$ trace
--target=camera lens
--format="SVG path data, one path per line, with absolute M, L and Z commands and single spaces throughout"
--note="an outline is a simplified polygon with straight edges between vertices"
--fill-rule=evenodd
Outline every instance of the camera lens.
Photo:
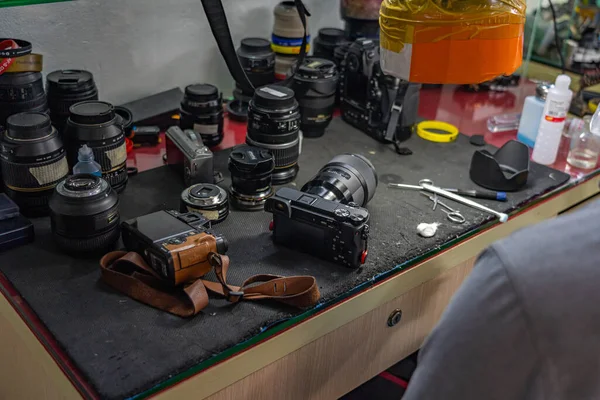
M 182 192 L 180 212 L 198 212 L 202 214 L 214 224 L 224 221 L 229 213 L 228 195 L 226 191 L 217 185 L 202 183 L 191 186 Z
M 302 187 L 302 191 L 311 194 L 317 195 L 327 200 L 336 201 L 345 204 L 352 202 L 359 206 L 363 207 L 371 200 L 375 193 L 378 181 L 377 175 L 374 167 L 368 159 L 358 154 L 343 154 L 335 157 L 320 170 L 314 178 L 313 178 Z
M 294 77 L 293 90 L 300 106 L 301 120 L 301 129 L 304 137 L 319 137 L 323 135 L 325 129 L 331 122 L 334 106 L 338 80 L 338 73 L 334 62 L 329 60 L 316 58 L 307 58 L 300 67 Z
M 275 73 L 274 69 L 275 63 L 275 54 L 272 50 L 268 40 L 261 38 L 246 38 L 241 40 L 241 45 L 237 52 L 238 57 L 245 72 L 252 84 L 256 87 L 260 87 L 274 82 L 275 78 Z
M 56 243 L 66 251 L 74 252 L 97 251 L 109 248 L 118 240 L 120 235 L 119 222 L 120 217 L 118 208 L 119 202 L 118 195 L 104 179 L 88 174 L 78 174 L 69 177 L 58 184 L 55 191 L 50 200 L 50 207 L 51 229 Z
M 335 62 L 334 51 L 337 46 L 346 40 L 344 32 L 342 29 L 334 28 L 323 28 L 319 30 L 318 35 L 313 42 L 313 56 L 330 60 Z
M 53 125 L 61 132 L 64 128 L 69 115 L 69 110 L 71 106 L 79 102 L 91 100 L 98 100 L 98 91 L 91 73 L 83 70 L 60 70 L 49 73 L 47 77 L 47 94 L 48 104 Z
M 245 145 L 241 145 L 234 148 L 230 154 L 228 164 L 232 180 L 232 184 L 230 189 L 231 201 L 233 205 L 242 210 L 263 210 L 266 199 L 273 195 L 273 190 L 271 184 L 271 178 L 275 165 L 273 157 L 269 151 L 255 147 Z
M 48 113 L 48 107 L 43 85 L 43 80 L 41 72 L 19 72 L 11 73 L 7 72 L 0 75 L 0 125 L 5 125 L 7 118 L 12 115 L 23 112 L 39 112 Z
M 218 145 L 223 139 L 223 118 L 222 97 L 217 87 L 209 84 L 194 84 L 186 87 L 183 101 L 181 103 L 181 115 L 180 126 L 182 130 L 191 129 L 200 134 L 205 145 L 210 147 Z
M 294 91 L 286 87 L 275 85 L 269 85 L 256 90 L 249 105 L 248 116 L 248 127 L 246 139 L 247 144 L 268 150 L 272 153 L 275 161 L 275 168 L 272 179 L 274 184 L 283 184 L 291 181 L 296 177 L 298 170 L 298 159 L 300 152 L 301 137 L 299 129 L 300 117 L 299 105 L 294 96 Z
M 19 205 L 22 213 L 28 216 L 38 216 L 48 214 L 48 201 L 56 185 L 67 176 L 69 170 L 62 142 L 57 131 L 51 124 L 49 116 L 43 113 L 19 113 L 9 117 L 7 121 L 7 128 L 2 137 L 2 150 L 0 158 L 6 193 Z
M 71 168 L 77 163 L 78 149 L 85 144 L 92 149 L 95 161 L 101 164 L 102 176 L 118 193 L 125 189 L 127 182 L 126 157 L 127 159 L 125 139 L 121 119 L 116 115 L 114 107 L 109 103 L 98 101 L 84 101 L 70 107 L 70 115 L 67 122 L 64 134 L 67 145 L 67 157 Z

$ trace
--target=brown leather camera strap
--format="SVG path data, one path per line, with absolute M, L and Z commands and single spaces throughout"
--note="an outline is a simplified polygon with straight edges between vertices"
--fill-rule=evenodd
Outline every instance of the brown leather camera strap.
M 295 307 L 304 308 L 317 304 L 320 296 L 315 277 L 310 276 L 299 276 L 283 277 L 275 275 L 256 275 L 249 278 L 239 287 L 227 284 L 226 280 L 229 263 L 229 257 L 210 252 L 209 261 L 219 282 L 210 281 L 199 279 L 183 286 L 175 287 L 171 286 L 154 271 L 144 260 L 140 255 L 134 252 L 115 251 L 105 255 L 100 261 L 102 277 L 103 281 L 114 288 L 141 302 L 182 317 L 187 317 L 195 315 L 207 306 L 209 301 L 207 290 L 224 297 L 229 301 L 235 303 L 241 300 L 256 300 L 273 299 Z

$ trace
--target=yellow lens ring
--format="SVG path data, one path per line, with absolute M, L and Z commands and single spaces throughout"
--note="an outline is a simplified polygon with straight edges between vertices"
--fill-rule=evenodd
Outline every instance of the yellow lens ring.
M 455 141 L 459 133 L 459 131 L 457 127 L 451 124 L 444 122 L 443 121 L 431 121 L 423 121 L 417 124 L 417 135 L 423 139 L 434 142 L 441 143 L 447 143 Z M 440 133 L 434 132 L 431 130 L 436 130 L 445 132 L 447 133 Z

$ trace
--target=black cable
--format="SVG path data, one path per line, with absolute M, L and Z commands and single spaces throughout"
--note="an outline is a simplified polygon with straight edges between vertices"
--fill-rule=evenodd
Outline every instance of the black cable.
M 549 4 L 551 11 L 553 20 L 555 41 L 555 45 L 560 58 L 561 63 L 562 73 L 563 75 L 565 72 L 565 62 L 564 57 L 562 53 L 562 48 L 558 32 L 558 28 L 556 20 L 556 14 L 554 6 L 551 0 L 549 0 Z

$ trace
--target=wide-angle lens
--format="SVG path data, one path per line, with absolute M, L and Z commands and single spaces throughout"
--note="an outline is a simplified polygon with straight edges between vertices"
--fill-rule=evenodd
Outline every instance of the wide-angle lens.
M 116 115 L 114 107 L 110 103 L 99 101 L 84 101 L 70 107 L 70 114 L 64 132 L 67 150 L 67 156 L 71 169 L 77 162 L 78 149 L 85 144 L 93 150 L 94 160 L 101 165 L 102 176 L 117 192 L 121 192 L 125 187 L 128 179 L 126 165 L 127 157 L 125 139 L 121 118 Z
M 198 212 L 204 215 L 214 225 L 226 219 L 229 214 L 229 205 L 227 192 L 217 185 L 206 183 L 199 183 L 183 190 L 181 197 L 180 212 L 184 213 L 189 212 Z
M 248 124 L 246 140 L 247 144 L 267 150 L 272 153 L 275 161 L 275 169 L 273 173 L 273 184 L 283 184 L 291 181 L 296 177 L 298 170 L 298 160 L 301 145 L 299 105 L 291 88 L 275 85 L 269 85 L 256 90 L 249 105 L 248 116 Z
M 327 200 L 336 201 L 346 204 L 351 202 L 355 203 L 359 206 L 363 207 L 371 200 L 375 193 L 377 187 L 378 179 L 375 169 L 371 162 L 364 156 L 356 154 L 343 154 L 335 157 L 328 163 L 309 181 L 302 187 L 302 191 L 311 194 L 317 195 Z
M 323 135 L 325 129 L 330 123 L 332 118 L 338 81 L 338 72 L 334 62 L 326 59 L 314 58 L 306 58 L 294 77 L 293 88 L 297 100 L 300 106 L 301 120 L 300 127 L 304 137 L 319 137 Z
M 120 219 L 118 207 L 119 203 L 118 195 L 104 179 L 90 174 L 78 174 L 69 177 L 58 184 L 54 193 L 50 200 L 50 207 L 51 229 L 55 240 L 59 247 L 70 252 L 82 252 L 97 251 L 110 248 L 120 237 Z
M 58 70 L 48 74 L 46 79 L 47 83 L 47 94 L 48 104 L 53 125 L 62 133 L 69 115 L 69 110 L 72 105 L 83 101 L 94 100 L 98 100 L 98 91 L 92 75 L 90 72 L 83 70 Z
M 232 182 L 230 190 L 230 199 L 232 204 L 237 208 L 243 210 L 263 210 L 266 199 L 273 195 L 272 180 L 272 175 L 275 164 L 272 154 L 266 150 L 246 145 L 241 145 L 234 148 L 230 154 L 228 164 L 231 175 Z
M 209 84 L 194 84 L 186 87 L 183 99 L 181 103 L 181 115 L 180 126 L 182 130 L 191 129 L 201 135 L 204 144 L 210 147 L 218 145 L 223 139 L 223 119 L 222 96 L 217 87 Z
M 69 170 L 66 158 L 65 149 L 57 131 L 51 124 L 50 117 L 43 113 L 28 113 L 14 114 L 7 119 L 7 130 L 2 134 L 0 161 L 6 193 L 18 204 L 23 214 L 29 216 L 38 216 L 48 214 L 48 201 L 56 185 L 67 176 Z

